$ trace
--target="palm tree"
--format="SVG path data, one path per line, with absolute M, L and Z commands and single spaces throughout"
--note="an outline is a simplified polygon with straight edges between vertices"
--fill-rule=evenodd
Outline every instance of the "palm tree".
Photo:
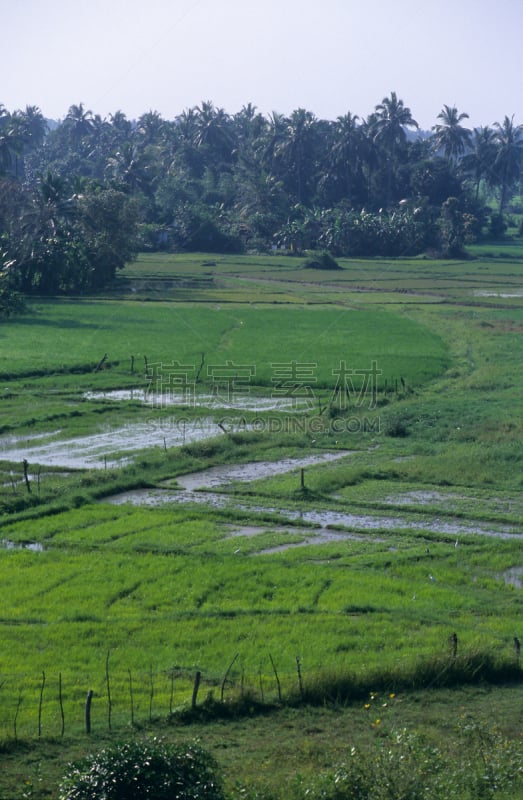
M 495 132 L 494 137 L 496 148 L 496 155 L 493 166 L 493 171 L 496 183 L 500 189 L 500 201 L 499 212 L 503 213 L 508 197 L 510 189 L 520 177 L 523 160 L 523 125 L 514 125 L 513 117 L 505 116 L 503 123 L 494 123 Z
M 64 121 L 64 125 L 70 130 L 73 142 L 78 142 L 92 131 L 94 125 L 92 111 L 84 109 L 83 102 L 78 105 L 71 105 Z
M 273 111 L 268 118 L 268 125 L 263 144 L 261 156 L 262 163 L 271 174 L 277 176 L 282 147 L 282 142 L 284 141 L 287 122 L 287 118 L 283 114 Z
M 11 117 L 11 123 L 15 124 L 21 140 L 21 149 L 25 152 L 33 150 L 41 146 L 48 131 L 47 123 L 40 109 L 36 106 L 26 106 L 25 111 L 20 110 L 14 111 Z
M 249 102 L 248 104 L 243 106 L 241 110 L 233 117 L 234 126 L 239 144 L 245 146 L 250 145 L 264 134 L 267 128 L 267 121 L 263 115 L 257 111 L 256 106 Z
M 376 114 L 372 113 L 366 119 L 362 120 L 360 127 L 360 155 L 362 166 L 362 171 L 365 177 L 366 186 L 365 195 L 365 203 L 369 202 L 372 198 L 372 187 L 374 177 L 378 169 L 380 153 L 375 137 Z M 382 204 L 382 198 L 377 198 Z
M 328 170 L 334 180 L 339 182 L 343 187 L 343 194 L 345 198 L 350 200 L 353 193 L 353 186 L 356 176 L 360 170 L 360 164 L 362 148 L 362 142 L 361 129 L 358 123 L 359 117 L 348 111 L 346 115 L 337 117 L 332 130 L 332 143 L 327 158 L 329 166 Z
M 144 145 L 152 144 L 156 145 L 160 143 L 164 129 L 165 122 L 159 112 L 151 110 L 140 116 L 137 123 L 136 131 Z
M 282 178 L 299 204 L 306 204 L 310 202 L 313 188 L 312 184 L 317 171 L 317 151 L 319 122 L 313 113 L 302 108 L 298 108 L 287 118 L 279 119 L 277 138 L 274 147 L 274 154 L 283 168 Z
M 395 167 L 398 148 L 404 147 L 407 141 L 406 128 L 419 128 L 418 124 L 412 116 L 410 109 L 404 105 L 403 100 L 399 99 L 394 91 L 389 97 L 383 98 L 382 102 L 375 107 L 375 114 L 373 126 L 375 141 L 384 147 L 384 151 L 388 154 L 387 163 L 387 205 L 390 205 L 392 183 L 392 179 Z
M 6 111 L 4 107 L 0 105 L 0 171 L 6 171 L 11 170 L 16 178 L 22 177 L 25 171 L 24 162 L 24 154 L 41 145 L 47 131 L 47 124 L 40 110 L 35 106 L 27 106 L 25 111 L 17 110 L 10 114 Z
M 410 127 L 419 128 L 418 124 L 413 118 L 410 109 L 404 105 L 403 100 L 399 99 L 395 92 L 391 92 L 390 97 L 383 98 L 382 102 L 375 107 L 376 120 L 375 121 L 375 135 L 377 140 L 387 142 L 391 147 L 398 144 L 402 144 L 406 142 L 406 133 L 405 128 Z
M 475 191 L 476 201 L 479 197 L 479 193 L 482 180 L 492 185 L 495 183 L 494 176 L 494 164 L 496 157 L 496 151 L 495 132 L 490 126 L 484 126 L 474 129 L 471 138 L 471 150 L 463 157 L 462 162 L 464 169 L 471 177 L 475 185 Z
M 132 124 L 127 118 L 124 112 L 118 110 L 113 114 L 109 114 L 109 121 L 114 130 L 119 132 L 118 133 L 123 136 L 126 137 L 130 136 L 132 128 Z
M 150 160 L 146 152 L 131 141 L 127 141 L 107 160 L 106 169 L 106 175 L 112 178 L 120 188 L 129 193 L 140 191 L 147 193 L 150 189 Z
M 471 137 L 471 131 L 460 124 L 464 119 L 468 119 L 469 115 L 466 113 L 459 113 L 455 106 L 451 107 L 444 105 L 443 109 L 438 115 L 438 119 L 442 121 L 433 127 L 434 135 L 433 139 L 436 152 L 443 151 L 445 157 L 454 164 L 470 145 Z
M 8 172 L 11 167 L 13 158 L 14 148 L 13 134 L 11 126 L 11 115 L 4 106 L 0 103 L 0 174 Z
M 24 121 L 19 110 L 12 113 L 8 122 L 4 129 L 4 135 L 7 140 L 7 145 L 11 152 L 10 161 L 10 165 L 15 178 L 18 179 L 22 177 L 24 173 L 24 161 L 23 156 L 24 146 L 28 139 L 28 132 L 25 126 Z
M 195 129 L 194 142 L 197 147 L 208 151 L 211 161 L 208 166 L 212 167 L 222 162 L 230 163 L 232 159 L 232 154 L 235 148 L 235 137 L 231 119 L 222 108 L 215 108 L 211 101 L 203 101 L 200 106 L 195 108 Z

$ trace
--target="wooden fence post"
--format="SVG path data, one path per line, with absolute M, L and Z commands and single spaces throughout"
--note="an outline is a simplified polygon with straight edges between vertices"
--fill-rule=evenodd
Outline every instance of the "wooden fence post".
M 271 654 L 269 652 L 269 656 L 276 680 L 278 693 L 278 697 L 280 704 L 282 703 L 282 699 L 281 688 L 280 682 L 277 670 L 273 659 Z
M 63 703 L 62 688 L 62 675 L 60 671 L 59 676 L 59 701 L 61 720 L 61 736 L 64 737 L 65 727 L 65 720 Z
M 195 680 L 193 689 L 191 706 L 194 711 L 196 708 L 197 696 L 201 680 L 201 672 L 197 671 L 195 676 Z
M 130 667 L 128 670 L 129 684 L 130 700 L 131 720 L 131 724 L 133 728 L 135 723 L 134 716 L 134 697 L 133 690 L 132 673 Z
M 108 707 L 108 727 L 111 731 L 112 723 L 112 703 L 110 681 L 109 666 L 109 662 L 110 650 L 107 651 L 105 668 L 106 674 L 107 697 Z
M 174 667 L 170 674 L 170 690 L 169 711 L 169 715 L 172 715 L 173 711 L 174 703 L 174 684 L 175 678 Z
M 300 657 L 296 655 L 296 662 L 300 694 L 302 701 L 304 697 L 304 691 L 302 678 Z
M 227 669 L 222 682 L 221 689 L 221 694 L 220 699 L 222 703 L 224 699 L 224 694 L 225 686 L 228 676 L 233 666 L 239 655 L 240 654 L 236 653 L 230 664 Z
M 18 716 L 22 702 L 22 691 L 23 690 L 19 689 L 18 701 L 14 718 L 13 726 L 14 730 L 14 736 L 15 742 L 17 739 L 17 724 Z
M 87 694 L 85 705 L 85 721 L 86 733 L 89 734 L 91 733 L 91 707 L 93 695 L 93 690 L 89 690 Z
M 42 680 L 40 690 L 39 702 L 38 715 L 38 737 L 41 738 L 41 720 L 42 714 L 43 696 L 46 679 L 45 671 L 42 671 Z
M 150 665 L 149 676 L 150 689 L 149 694 L 149 722 L 152 722 L 152 711 L 153 707 L 154 689 L 154 685 L 153 672 L 152 665 Z
M 27 459 L 23 459 L 23 469 L 24 479 L 28 493 L 31 493 L 31 487 L 28 474 L 28 463 Z

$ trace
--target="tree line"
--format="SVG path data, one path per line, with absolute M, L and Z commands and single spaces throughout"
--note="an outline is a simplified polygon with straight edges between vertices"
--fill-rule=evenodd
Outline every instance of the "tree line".
M 523 155 L 523 128 L 507 115 L 502 122 L 472 130 L 466 127 L 467 114 L 445 104 L 430 132 L 422 132 L 405 102 L 392 91 L 366 119 L 349 112 L 333 121 L 319 119 L 311 112 L 299 107 L 288 116 L 274 112 L 265 117 L 250 102 L 234 115 L 205 101 L 169 121 L 153 110 L 131 121 L 120 110 L 103 119 L 80 104 L 71 106 L 63 121 L 50 123 L 36 106 L 11 112 L 0 106 L 0 284 L 25 293 L 76 293 L 105 287 L 136 250 L 161 249 L 236 252 L 282 247 L 292 252 L 321 248 L 335 255 L 411 255 L 431 249 L 447 256 L 461 255 L 464 244 L 477 238 L 488 222 L 493 233 L 503 230 L 503 217 L 521 186 Z

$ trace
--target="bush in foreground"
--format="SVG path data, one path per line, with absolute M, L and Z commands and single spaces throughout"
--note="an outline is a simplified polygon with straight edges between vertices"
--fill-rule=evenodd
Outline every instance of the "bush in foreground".
M 155 739 L 144 742 L 131 742 L 104 749 L 75 764 L 71 764 L 60 785 L 58 800 L 222 800 L 224 796 L 214 759 L 204 750 L 193 744 L 170 745 Z
M 293 800 L 364 800 L 480 800 L 490 800 L 501 795 L 519 798 L 523 776 L 521 744 L 509 742 L 496 731 L 472 724 L 459 729 L 459 749 L 451 756 L 439 747 L 429 743 L 420 736 L 404 731 L 395 731 L 377 738 L 374 750 L 362 752 L 353 746 L 347 760 L 332 772 L 321 776 L 312 785 L 302 786 L 299 781 L 294 788 Z

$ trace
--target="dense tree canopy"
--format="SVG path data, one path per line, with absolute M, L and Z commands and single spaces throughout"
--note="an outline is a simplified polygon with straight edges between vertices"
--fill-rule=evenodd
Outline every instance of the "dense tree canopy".
M 505 213 L 515 192 L 520 190 L 523 159 L 523 127 L 507 116 L 501 123 L 471 130 L 463 124 L 469 115 L 445 104 L 430 132 L 421 132 L 411 111 L 394 91 L 365 120 L 350 111 L 333 121 L 319 119 L 311 112 L 300 107 L 287 116 L 275 112 L 265 117 L 250 103 L 233 116 L 207 100 L 168 121 L 153 109 L 131 121 L 119 110 L 104 120 L 80 103 L 71 106 L 63 121 L 49 125 L 37 107 L 11 111 L 0 105 L 0 250 L 3 256 L 2 286 L 28 293 L 83 292 L 106 285 L 137 249 L 167 248 L 236 251 L 285 247 L 294 252 L 307 248 L 327 248 L 337 255 L 406 255 L 430 249 L 451 254 L 461 252 L 466 236 L 476 234 L 486 220 L 486 200 Z

